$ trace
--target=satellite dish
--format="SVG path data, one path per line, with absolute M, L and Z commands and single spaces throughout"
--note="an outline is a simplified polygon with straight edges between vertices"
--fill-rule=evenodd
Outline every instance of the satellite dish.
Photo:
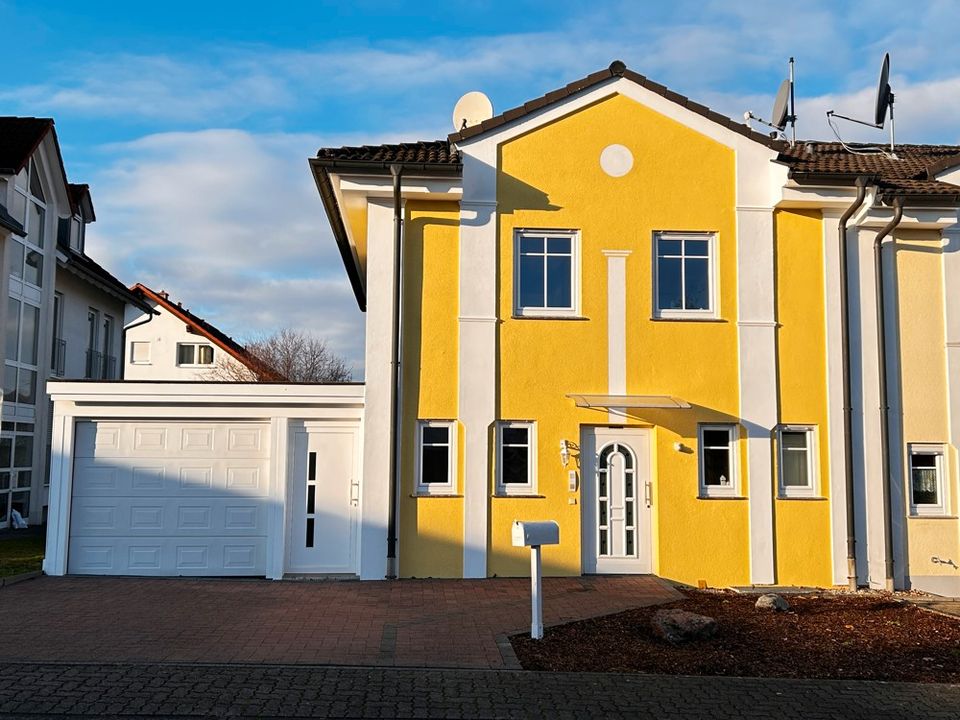
M 835 117 L 877 129 L 883 129 L 888 115 L 890 120 L 890 136 L 889 151 L 892 156 L 895 150 L 894 94 L 889 83 L 890 59 L 889 53 L 885 53 L 883 59 L 880 72 L 875 106 L 872 121 L 866 121 L 840 114 L 832 110 L 827 111 L 827 120 L 841 144 L 848 150 L 852 151 L 843 141 L 840 137 L 839 132 L 833 122 Z
M 890 58 L 889 53 L 885 53 L 882 63 L 879 77 L 875 111 L 874 121 L 878 128 L 883 128 L 885 123 L 888 109 L 891 103 L 892 90 L 889 84 L 889 78 Z
M 455 132 L 459 132 L 468 127 L 479 124 L 484 121 L 493 117 L 493 107 L 491 101 L 483 92 L 473 91 L 465 94 L 458 100 L 455 106 L 452 119 Z
M 785 129 L 788 117 L 791 83 L 790 79 L 784 79 L 779 88 L 774 103 L 771 118 L 771 124 L 782 132 Z
M 744 112 L 744 121 L 749 125 L 751 120 L 764 124 L 776 131 L 771 137 L 783 136 L 785 130 L 788 123 L 792 126 L 790 141 L 791 146 L 796 140 L 796 131 L 795 124 L 797 119 L 794 104 L 794 59 L 792 56 L 789 60 L 789 73 L 788 78 L 782 81 L 775 97 L 771 117 L 769 121 L 755 115 L 750 111 Z

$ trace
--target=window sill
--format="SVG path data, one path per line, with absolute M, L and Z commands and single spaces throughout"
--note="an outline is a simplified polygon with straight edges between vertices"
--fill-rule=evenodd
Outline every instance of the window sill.
M 726 323 L 729 322 L 725 319 L 717 317 L 699 316 L 651 316 L 650 320 L 654 322 L 691 322 L 714 323 Z
M 823 496 L 809 495 L 789 495 L 777 494 L 777 500 L 792 501 L 826 501 L 829 499 Z
M 908 519 L 933 520 L 955 520 L 960 519 L 960 516 L 935 513 L 927 514 L 919 514 L 912 512 L 908 515 Z
M 745 496 L 739 495 L 730 494 L 732 495 L 709 495 L 699 494 L 696 499 L 703 500 L 745 500 L 749 499 Z
M 533 492 L 527 493 L 506 493 L 498 492 L 493 495 L 494 498 L 501 499 L 546 499 L 545 495 L 537 494 Z
M 430 498 L 462 498 L 464 495 L 453 493 L 415 493 L 408 496 L 415 499 Z
M 523 315 L 513 314 L 510 319 L 519 320 L 549 320 L 572 321 L 586 321 L 590 319 L 589 317 L 578 315 L 566 315 L 562 314 L 558 315 L 549 314 L 535 315 Z

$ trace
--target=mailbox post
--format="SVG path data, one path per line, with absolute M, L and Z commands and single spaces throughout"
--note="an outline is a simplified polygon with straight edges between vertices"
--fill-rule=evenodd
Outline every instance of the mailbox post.
M 516 547 L 530 546 L 531 550 L 531 592 L 532 598 L 531 639 L 542 639 L 543 635 L 542 604 L 542 573 L 541 550 L 542 545 L 559 543 L 559 526 L 555 521 L 534 522 L 514 521 L 512 528 L 512 544 Z

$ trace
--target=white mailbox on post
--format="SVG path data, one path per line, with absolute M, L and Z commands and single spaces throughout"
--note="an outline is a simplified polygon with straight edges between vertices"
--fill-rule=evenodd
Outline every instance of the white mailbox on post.
M 542 582 L 541 545 L 559 544 L 559 525 L 554 521 L 540 521 L 534 522 L 514 521 L 512 528 L 512 544 L 516 547 L 530 546 L 531 550 L 531 574 L 532 608 L 531 635 L 532 639 L 541 639 L 543 635 L 542 608 Z

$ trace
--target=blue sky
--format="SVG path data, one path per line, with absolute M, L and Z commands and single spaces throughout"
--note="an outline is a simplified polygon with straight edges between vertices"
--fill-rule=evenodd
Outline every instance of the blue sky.
M 12 46 L 0 95 L 0 114 L 54 116 L 71 181 L 91 183 L 98 220 L 91 228 L 89 252 L 124 280 L 163 288 L 226 331 L 241 338 L 289 325 L 322 334 L 362 372 L 362 315 L 356 310 L 305 161 L 320 146 L 444 137 L 455 100 L 469 89 L 487 92 L 499 112 L 623 58 L 631 68 L 736 118 L 749 108 L 765 116 L 789 55 L 797 57 L 799 131 L 804 137 L 829 138 L 824 109 L 868 115 L 881 53 L 891 51 L 899 140 L 960 144 L 960 53 L 954 52 L 960 7 L 956 2 L 795 3 L 676 1 L 667 3 L 459 2 L 378 3 L 44 2 L 0 2 L 0 25 Z M 875 137 L 851 128 L 847 138 Z

